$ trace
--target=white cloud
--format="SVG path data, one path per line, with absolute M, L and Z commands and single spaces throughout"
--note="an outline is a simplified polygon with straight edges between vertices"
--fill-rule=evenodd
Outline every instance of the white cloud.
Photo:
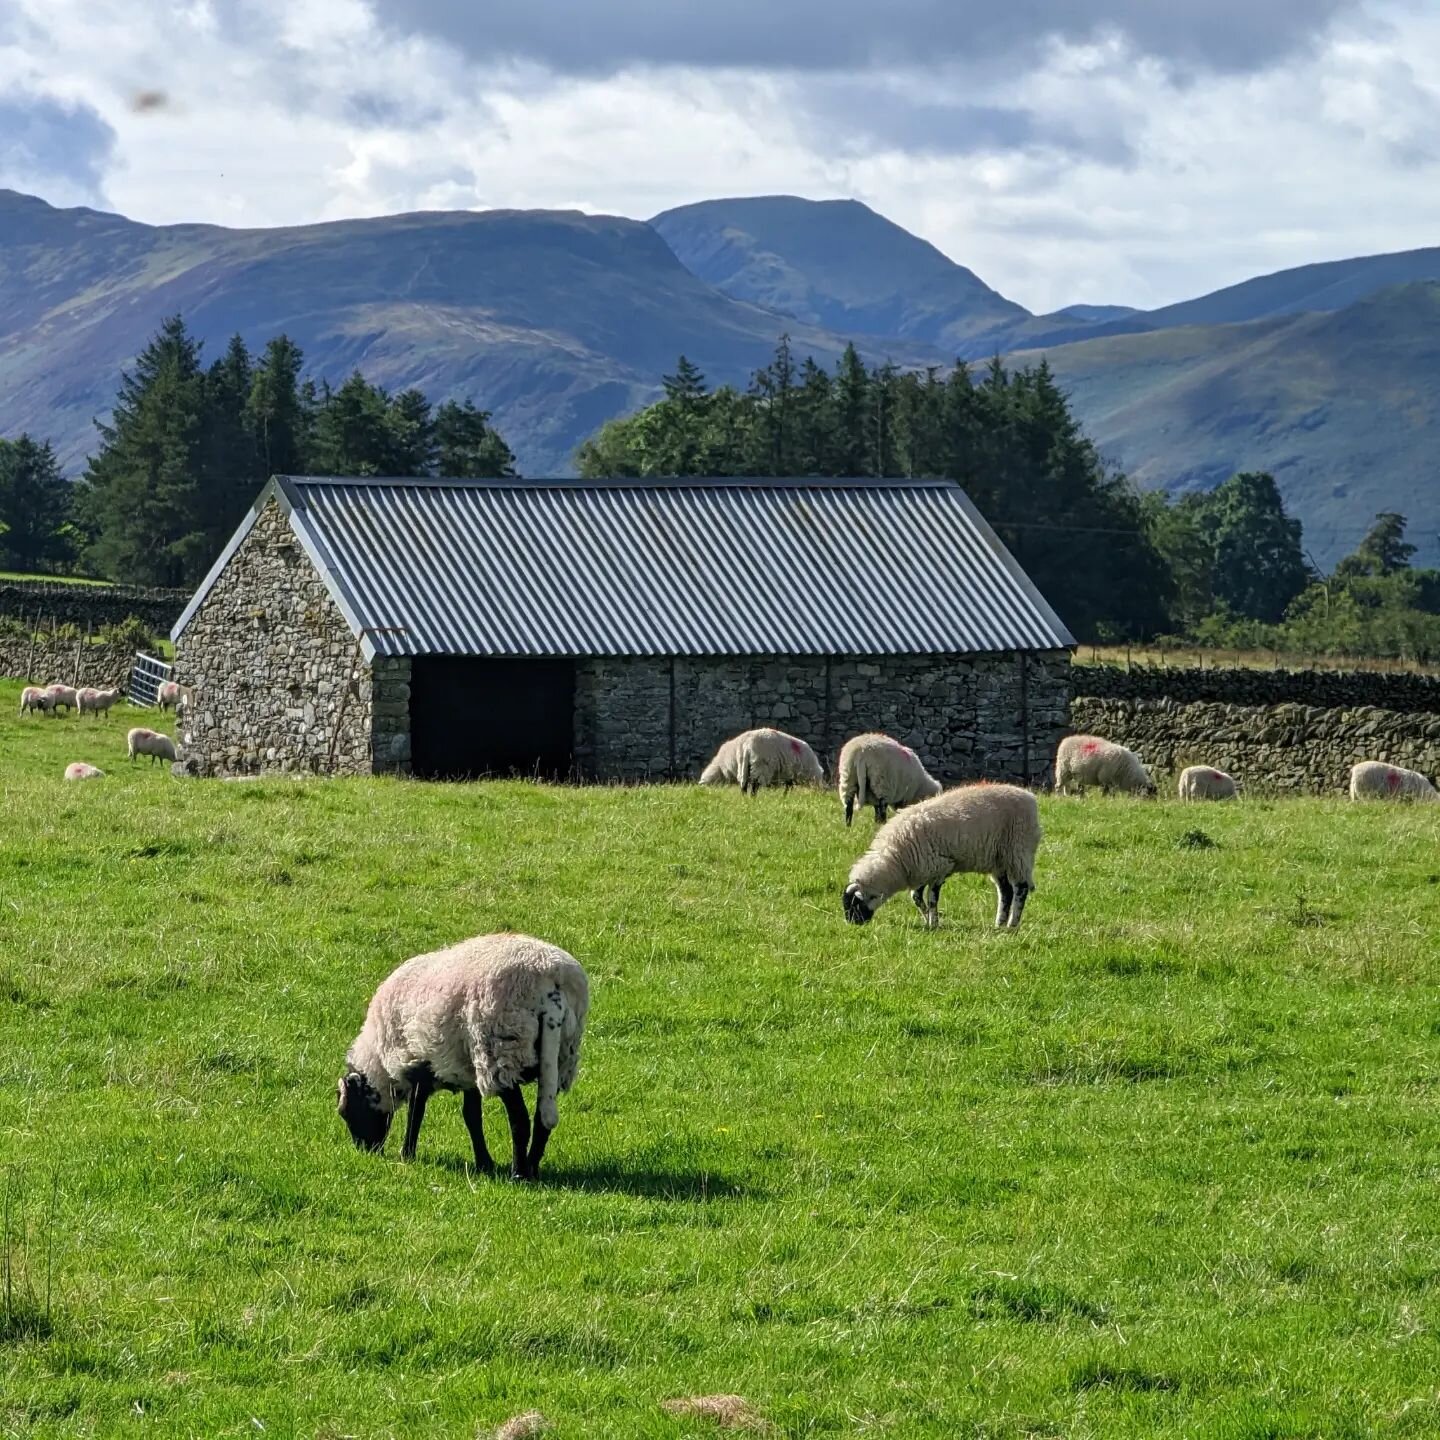
M 1185 72 L 1117 35 L 1038 47 L 1023 69 L 953 60 L 809 76 L 798 71 L 621 64 L 579 78 L 383 26 L 367 0 L 19 0 L 0 39 L 0 90 L 91 114 L 114 134 L 93 186 L 110 206 L 143 221 L 278 225 L 418 208 L 573 207 L 641 216 L 707 196 L 785 192 L 859 198 L 932 241 L 1006 294 L 1039 311 L 1075 301 L 1162 304 L 1264 271 L 1320 259 L 1440 243 L 1440 164 L 1436 158 L 1440 19 L 1409 0 L 1378 0 L 1300 48 L 1269 35 L 1266 64 Z M 6 172 L 0 149 L 0 184 L 20 184 L 60 203 L 75 203 L 75 167 Z M 167 103 L 135 110 L 137 93 L 161 92 Z

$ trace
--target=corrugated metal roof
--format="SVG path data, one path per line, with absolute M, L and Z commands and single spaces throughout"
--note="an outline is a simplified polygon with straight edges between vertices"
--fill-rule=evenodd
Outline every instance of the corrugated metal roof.
M 277 492 L 302 543 L 371 654 L 509 656 L 942 653 L 1053 649 L 1074 645 L 1072 637 L 957 485 L 942 481 L 797 480 L 527 481 L 358 480 L 276 477 L 255 507 Z M 177 637 L 253 520 L 241 529 L 175 628 Z

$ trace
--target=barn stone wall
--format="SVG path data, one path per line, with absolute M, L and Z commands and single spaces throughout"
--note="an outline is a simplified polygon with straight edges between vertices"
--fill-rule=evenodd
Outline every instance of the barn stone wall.
M 919 750 L 936 777 L 947 783 L 983 777 L 1037 783 L 1047 775 L 1056 744 L 1069 725 L 1070 665 L 1068 652 L 966 656 L 888 656 L 715 658 L 697 657 L 581 660 L 576 666 L 576 765 L 585 778 L 631 780 L 695 777 L 723 739 L 753 726 L 773 725 L 808 740 L 830 772 L 844 740 L 867 729 L 883 730 Z
M 360 774 L 408 768 L 409 661 L 380 661 L 368 666 L 352 632 L 290 528 L 276 501 L 271 499 L 178 640 L 174 678 L 194 688 L 196 703 L 181 728 L 182 757 L 195 773 L 225 775 L 289 771 Z

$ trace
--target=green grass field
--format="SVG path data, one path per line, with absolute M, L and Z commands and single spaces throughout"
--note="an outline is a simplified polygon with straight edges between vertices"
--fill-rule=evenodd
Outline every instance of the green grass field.
M 995 934 L 989 881 L 953 879 L 934 935 L 901 898 L 861 930 L 843 924 L 839 892 L 872 822 L 845 831 L 832 795 L 708 791 L 358 782 L 190 783 L 122 757 L 129 711 L 102 721 L 16 719 L 17 685 L 0 685 L 0 1131 L 6 1242 L 0 1285 L 0 1435 L 474 1437 L 537 1407 L 561 1437 L 706 1435 L 715 1425 L 662 1412 L 670 1397 L 736 1391 L 786 1436 L 1342 1437 L 1440 1434 L 1440 1011 L 1434 934 L 1440 917 L 1440 810 L 1295 800 L 1221 807 L 1045 797 L 1038 888 L 1018 934 Z M 373 987 L 400 959 L 477 932 L 530 930 L 572 950 L 589 969 L 594 995 L 583 1063 L 536 1187 L 473 1177 L 457 1099 L 436 1097 L 413 1165 L 356 1153 L 334 1111 L 336 1077 Z M 72 758 L 113 772 L 91 785 L 59 781 Z M 486 1126 L 498 1159 L 508 1152 L 501 1107 L 490 1101 Z

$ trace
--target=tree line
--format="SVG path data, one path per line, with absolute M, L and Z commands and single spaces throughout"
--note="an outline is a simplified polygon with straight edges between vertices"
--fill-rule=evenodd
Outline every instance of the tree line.
M 1325 577 L 1308 561 L 1300 522 L 1288 514 L 1271 475 L 1240 473 L 1206 494 L 1141 493 L 1097 453 L 1047 366 L 964 365 L 916 373 L 866 364 L 851 345 L 831 369 L 795 357 L 785 337 L 745 388 L 712 387 L 683 355 L 654 405 L 604 424 L 576 453 L 584 477 L 745 476 L 936 477 L 958 481 L 1076 635 L 1085 641 L 1149 640 L 1341 654 L 1440 658 L 1440 572 L 1413 570 L 1403 515 L 1383 513 L 1356 550 Z M 166 321 L 124 377 L 97 451 L 74 486 L 66 481 L 50 447 L 27 436 L 0 442 L 0 568 L 49 572 L 75 568 L 141 584 L 190 586 L 202 578 L 270 474 L 506 476 L 515 474 L 514 457 L 487 414 L 468 400 L 434 405 L 416 388 L 391 395 L 356 372 L 337 388 L 305 377 L 301 349 L 282 334 L 253 356 L 238 336 L 210 366 L 179 317 Z
M 576 454 L 584 476 L 745 475 L 787 477 L 818 475 L 950 478 L 960 484 L 1075 634 L 1086 641 L 1166 640 L 1338 653 L 1440 657 L 1440 573 L 1410 571 L 1404 516 L 1383 514 L 1357 550 L 1325 578 L 1307 559 L 1300 521 L 1287 513 L 1273 477 L 1263 472 L 1238 473 L 1207 494 L 1142 493 L 1098 455 L 1045 362 L 1012 370 L 997 359 L 977 371 L 965 364 L 918 373 L 867 365 L 850 345 L 832 370 L 795 358 L 783 336 L 769 365 L 756 372 L 747 388 L 709 388 L 700 369 L 681 356 L 660 400 L 636 414 L 607 422 Z
M 356 372 L 337 388 L 305 377 L 303 351 L 285 335 L 273 338 L 256 357 L 237 334 L 209 367 L 180 316 L 165 321 L 122 379 L 110 417 L 97 425 L 102 443 L 73 487 L 65 481 L 50 446 L 26 436 L 0 444 L 0 559 L 7 569 L 55 571 L 78 566 L 108 578 L 146 585 L 191 587 L 202 578 L 271 474 L 508 476 L 515 473 L 514 457 L 488 415 L 467 399 L 435 405 L 416 388 L 391 395 Z

